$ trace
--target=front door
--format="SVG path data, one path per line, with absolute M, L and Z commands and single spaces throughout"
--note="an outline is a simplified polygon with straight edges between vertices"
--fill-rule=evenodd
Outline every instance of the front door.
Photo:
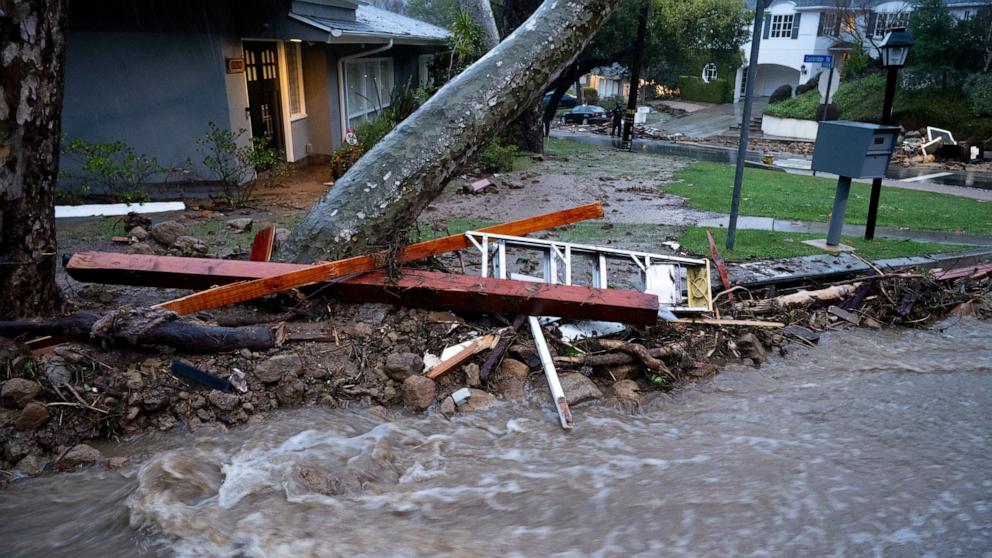
M 278 69 L 278 54 L 277 43 L 257 41 L 251 42 L 245 41 L 243 47 L 252 137 L 270 137 L 270 146 L 285 149 L 284 144 Z

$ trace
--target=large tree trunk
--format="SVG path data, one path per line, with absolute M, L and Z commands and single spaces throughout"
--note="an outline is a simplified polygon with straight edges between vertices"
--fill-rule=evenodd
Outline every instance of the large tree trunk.
M 427 204 L 436 197 L 465 161 L 514 118 L 578 55 L 620 0 L 574 0 L 569 2 L 546 1 L 526 23 L 486 55 L 448 83 L 412 115 L 402 122 L 352 167 L 316 205 L 294 230 L 280 255 L 282 259 L 301 262 L 335 259 L 405 241 L 405 237 L 396 235 L 412 223 Z
M 534 97 L 529 107 L 524 110 L 507 126 L 502 135 L 503 142 L 510 145 L 516 145 L 520 150 L 536 153 L 542 153 L 544 149 L 541 105 L 545 90 L 541 89 Z M 505 36 L 512 33 L 531 16 L 541 4 L 541 0 L 505 0 L 502 19 Z
M 460 8 L 468 14 L 474 21 L 478 23 L 482 31 L 484 47 L 488 51 L 496 47 L 500 41 L 500 37 L 489 0 L 459 0 Z
M 0 3 L 0 43 L 3 47 L 0 77 L 0 316 L 34 316 L 51 314 L 59 305 L 61 298 L 55 282 L 56 262 L 56 241 L 54 219 L 54 194 L 58 169 L 64 50 L 63 31 L 67 6 L 63 0 L 12 0 Z

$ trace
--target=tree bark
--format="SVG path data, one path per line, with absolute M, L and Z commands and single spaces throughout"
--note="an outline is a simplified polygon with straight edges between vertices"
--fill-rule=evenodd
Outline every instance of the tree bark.
M 313 208 L 295 229 L 279 255 L 282 259 L 300 262 L 340 259 L 351 254 L 369 252 L 388 243 L 402 242 L 405 237 L 397 234 L 410 226 L 425 206 L 438 195 L 463 164 L 527 106 L 581 51 L 620 0 L 574 0 L 570 2 L 546 1 L 525 23 L 490 52 L 451 81 L 360 159 Z
M 504 143 L 517 146 L 522 151 L 537 153 L 544 153 L 544 134 L 541 109 L 543 96 L 545 89 L 541 89 L 534 97 L 529 107 L 519 114 L 506 128 L 502 136 Z M 531 16 L 541 4 L 541 0 L 505 0 L 503 12 L 504 33 L 507 35 L 513 32 Z
M 473 20 L 479 24 L 482 32 L 484 46 L 487 51 L 494 49 L 500 43 L 500 35 L 495 20 L 489 0 L 460 0 L 460 8 L 468 14 Z
M 3 46 L 0 76 L 0 316 L 38 316 L 51 314 L 60 306 L 61 297 L 55 281 L 57 255 L 54 216 L 54 199 L 59 159 L 60 119 L 62 103 L 64 47 L 63 33 L 67 3 L 63 0 L 13 0 L 0 4 L 0 42 Z

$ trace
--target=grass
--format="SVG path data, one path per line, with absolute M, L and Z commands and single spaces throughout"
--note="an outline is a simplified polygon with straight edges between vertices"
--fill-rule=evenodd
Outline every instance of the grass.
M 823 234 L 788 233 L 752 230 L 738 230 L 735 241 L 735 250 L 725 249 L 727 231 L 723 229 L 711 230 L 718 249 L 725 260 L 736 261 L 755 259 L 775 259 L 800 256 L 823 254 L 823 250 L 801 243 L 805 240 L 825 238 Z M 842 242 L 855 248 L 857 254 L 870 260 L 886 258 L 917 256 L 968 250 L 975 247 L 892 240 L 882 240 L 866 241 L 860 238 L 843 237 Z M 697 254 L 709 256 L 710 251 L 704 227 L 688 227 L 679 241 L 685 249 Z
M 815 222 L 828 222 L 837 182 L 833 180 L 751 168 L 745 170 L 745 177 L 741 202 L 741 215 L 756 216 Z M 992 232 L 992 203 L 943 194 L 894 188 L 883 188 L 877 223 L 879 227 L 950 231 Z M 683 182 L 664 186 L 665 191 L 687 198 L 687 206 L 697 209 L 725 213 L 729 211 L 734 172 L 734 166 L 723 164 L 696 162 L 683 169 L 675 176 Z M 846 216 L 846 223 L 861 224 L 866 223 L 870 184 L 853 183 Z
M 585 221 L 549 230 L 545 233 L 536 233 L 529 235 L 538 238 L 548 237 L 559 241 L 580 244 L 591 244 L 605 246 L 615 245 L 619 248 L 634 250 L 648 250 L 666 240 L 676 236 L 678 230 L 674 227 L 645 224 L 609 224 L 602 221 Z M 433 231 L 425 227 L 413 235 L 412 241 L 428 240 L 444 236 L 458 234 L 471 230 L 476 230 L 497 224 L 496 222 L 473 218 L 455 218 L 446 221 L 447 229 L 442 231 Z

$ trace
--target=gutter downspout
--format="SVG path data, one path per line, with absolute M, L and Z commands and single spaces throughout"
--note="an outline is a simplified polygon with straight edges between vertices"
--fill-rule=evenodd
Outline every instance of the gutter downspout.
M 390 39 L 386 45 L 362 52 L 341 57 L 337 62 L 337 78 L 339 101 L 339 111 L 341 136 L 343 140 L 346 135 L 348 127 L 348 120 L 346 112 L 344 76 L 344 63 L 356 59 L 383 52 L 392 48 L 394 44 L 394 40 Z M 327 41 L 330 42 L 330 36 Z

